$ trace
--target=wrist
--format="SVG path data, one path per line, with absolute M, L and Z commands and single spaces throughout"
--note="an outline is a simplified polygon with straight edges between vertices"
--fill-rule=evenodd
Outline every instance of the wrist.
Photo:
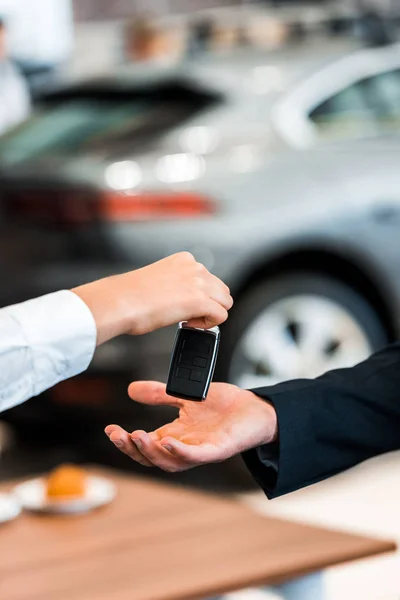
M 276 411 L 272 404 L 267 400 L 248 390 L 242 390 L 242 397 L 246 403 L 246 412 L 251 418 L 252 428 L 251 447 L 256 447 L 275 442 L 278 438 L 278 424 Z
M 113 282 L 116 278 L 110 277 L 77 287 L 71 290 L 85 302 L 92 314 L 96 324 L 97 332 L 97 346 L 121 334 L 125 333 L 127 327 L 124 316 L 118 301 L 118 295 Z
M 266 399 L 260 399 L 263 404 L 266 417 L 267 420 L 268 418 L 269 428 L 266 432 L 265 437 L 262 444 L 267 444 L 275 442 L 278 440 L 278 426 L 277 415 L 274 406 Z

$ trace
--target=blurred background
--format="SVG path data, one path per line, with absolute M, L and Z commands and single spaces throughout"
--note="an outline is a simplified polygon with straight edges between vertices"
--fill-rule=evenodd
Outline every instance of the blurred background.
M 329 369 L 355 364 L 400 335 L 400 4 L 399 0 L 344 0 L 331 2 L 132 0 L 0 0 L 0 265 L 2 306 L 114 273 L 134 269 L 178 251 L 188 250 L 231 287 L 236 304 L 224 329 L 216 379 L 250 388 L 299 377 L 314 377 Z M 3 415 L 1 478 L 40 472 L 63 461 L 94 462 L 171 481 L 170 475 L 142 470 L 112 448 L 101 430 L 112 421 L 130 429 L 158 426 L 170 413 L 131 404 L 125 391 L 132 378 L 165 380 L 175 331 L 168 329 L 140 338 L 121 338 L 100 347 L 88 372 Z M 325 483 L 272 502 L 261 496 L 239 459 L 173 477 L 176 482 L 238 496 L 260 510 L 359 531 L 400 537 L 400 459 L 397 454 L 378 459 Z M 397 556 L 327 572 L 327 598 L 399 599 Z M 376 496 L 377 481 L 386 493 Z

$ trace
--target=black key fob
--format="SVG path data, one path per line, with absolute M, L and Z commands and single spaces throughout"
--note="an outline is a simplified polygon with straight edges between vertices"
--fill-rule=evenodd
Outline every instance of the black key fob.
M 218 327 L 207 330 L 188 327 L 184 322 L 179 324 L 172 355 L 166 391 L 169 395 L 188 400 L 202 401 L 206 398 L 213 375 L 217 358 L 220 336 L 220 332 Z

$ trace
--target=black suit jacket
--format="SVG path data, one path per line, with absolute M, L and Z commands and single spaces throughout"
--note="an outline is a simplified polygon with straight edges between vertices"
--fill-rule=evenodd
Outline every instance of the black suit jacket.
M 314 380 L 296 380 L 270 387 L 251 390 L 272 403 L 277 413 L 279 433 L 278 442 L 247 451 L 243 457 L 250 471 L 269 497 L 278 496 L 322 480 L 374 456 L 400 448 L 400 343 L 395 343 L 354 367 L 330 372 Z

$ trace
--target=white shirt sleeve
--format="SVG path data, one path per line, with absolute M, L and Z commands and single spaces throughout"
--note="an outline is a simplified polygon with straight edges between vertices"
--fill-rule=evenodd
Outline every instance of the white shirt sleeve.
M 23 402 L 33 396 L 37 395 L 61 381 L 84 371 L 89 365 L 95 351 L 97 332 L 93 315 L 85 303 L 75 293 L 68 291 L 61 291 L 26 302 L 0 309 L 0 412 Z

